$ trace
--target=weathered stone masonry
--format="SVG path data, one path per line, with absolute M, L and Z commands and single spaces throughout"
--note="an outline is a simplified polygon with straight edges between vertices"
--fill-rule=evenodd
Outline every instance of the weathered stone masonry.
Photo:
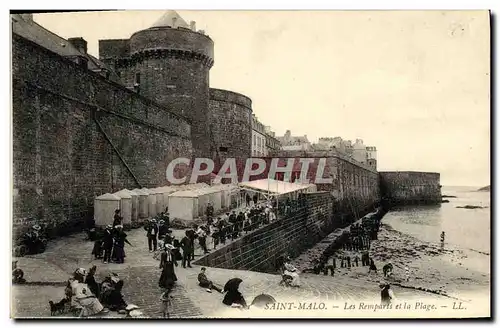
M 341 226 L 341 221 L 338 213 L 334 213 L 333 203 L 330 193 L 326 192 L 305 194 L 305 204 L 299 207 L 289 216 L 247 234 L 232 243 L 209 254 L 194 263 L 198 265 L 231 269 L 241 269 L 264 272 L 275 272 L 277 259 L 285 254 L 295 257 L 305 250 L 311 247 L 324 238 L 336 228 Z
M 12 53 L 13 85 L 13 155 L 14 199 L 13 207 L 14 235 L 29 222 L 28 217 L 35 218 L 48 225 L 49 229 L 57 226 L 62 235 L 81 225 L 84 215 L 91 214 L 94 197 L 107 192 L 114 192 L 123 188 L 152 187 L 166 184 L 165 170 L 169 161 L 180 156 L 191 158 L 190 122 L 185 118 L 170 112 L 166 108 L 100 76 L 13 33 Z
M 157 27 L 152 27 L 135 33 L 127 40 L 99 40 L 99 56 L 102 61 L 115 69 L 120 75 L 123 82 L 129 87 L 135 87 L 136 91 L 142 95 L 172 109 L 175 113 L 188 117 L 191 121 L 192 128 L 191 133 L 194 156 L 213 158 L 214 152 L 209 142 L 210 134 L 208 123 L 209 93 L 209 72 L 213 64 L 214 43 L 208 36 L 185 28 Z
M 251 156 L 252 127 L 251 123 L 252 111 L 252 103 L 251 99 L 243 95 L 230 91 L 210 88 L 209 118 L 211 135 L 211 141 L 216 149 L 221 166 L 227 158 L 236 158 L 238 163 L 242 163 Z
M 417 172 L 380 172 L 380 185 L 382 196 L 388 200 L 393 205 L 422 204 L 438 204 L 442 202 L 441 194 L 440 175 L 439 173 Z
M 378 173 L 375 169 L 357 162 L 353 160 L 331 152 L 311 152 L 281 151 L 272 157 L 263 158 L 266 162 L 266 169 L 261 175 L 252 177 L 252 179 L 259 179 L 267 177 L 270 165 L 273 158 L 279 158 L 278 166 L 283 167 L 287 165 L 286 160 L 290 158 L 295 158 L 293 169 L 290 172 L 292 180 L 300 177 L 302 166 L 299 160 L 301 158 L 306 158 L 311 160 L 307 174 L 309 181 L 314 182 L 319 174 L 318 166 L 320 159 L 326 159 L 322 177 L 332 179 L 332 184 L 320 183 L 317 184 L 318 191 L 328 191 L 334 199 L 335 212 L 352 215 L 360 217 L 359 213 L 366 210 L 372 210 L 374 205 L 380 200 L 380 194 Z

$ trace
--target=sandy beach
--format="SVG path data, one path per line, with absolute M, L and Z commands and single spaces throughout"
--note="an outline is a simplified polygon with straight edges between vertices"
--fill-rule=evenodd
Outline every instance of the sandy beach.
M 390 262 L 394 267 L 394 281 L 403 285 L 416 288 L 424 288 L 439 293 L 460 299 L 465 295 L 489 292 L 490 274 L 490 259 L 489 254 L 449 246 L 445 244 L 445 248 L 441 252 L 439 244 L 424 242 L 395 230 L 387 224 L 382 224 L 377 240 L 372 242 L 370 254 L 378 265 L 380 271 L 383 265 Z M 405 265 L 410 269 L 410 280 L 405 282 Z
M 444 250 L 440 251 L 440 245 L 419 240 L 413 237 L 397 231 L 387 224 L 382 224 L 378 235 L 378 239 L 371 242 L 370 255 L 374 260 L 378 270 L 377 273 L 368 273 L 368 267 L 361 266 L 349 268 L 339 268 L 340 264 L 337 264 L 336 275 L 353 277 L 370 283 L 377 284 L 384 279 L 394 285 L 408 288 L 421 290 L 466 301 L 471 299 L 470 295 L 478 295 L 482 297 L 489 297 L 490 271 L 490 259 L 489 254 L 470 250 L 459 249 L 445 244 Z M 319 243 L 294 262 L 301 271 L 307 268 L 312 268 L 311 260 L 305 259 L 319 256 L 328 245 L 327 243 Z M 381 268 L 388 263 L 392 263 L 394 270 L 392 277 L 385 279 Z M 352 259 L 357 256 L 361 257 L 361 252 L 351 251 L 338 251 L 337 255 L 349 255 Z M 405 265 L 410 269 L 410 279 L 406 282 L 405 271 Z

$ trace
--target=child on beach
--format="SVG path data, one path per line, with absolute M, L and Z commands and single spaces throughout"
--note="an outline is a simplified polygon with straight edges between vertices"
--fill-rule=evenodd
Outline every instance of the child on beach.
M 374 262 L 373 259 L 370 259 L 370 262 L 369 269 L 368 273 L 371 273 L 373 270 L 376 274 L 377 272 L 377 267 L 376 267 Z
M 405 275 L 406 281 L 409 281 L 410 277 L 410 271 L 407 265 L 405 268 Z
M 172 305 L 172 298 L 170 295 L 170 290 L 168 290 L 162 294 L 160 298 L 160 299 L 162 303 L 162 309 L 161 307 L 162 313 L 164 318 L 170 318 L 170 308 Z

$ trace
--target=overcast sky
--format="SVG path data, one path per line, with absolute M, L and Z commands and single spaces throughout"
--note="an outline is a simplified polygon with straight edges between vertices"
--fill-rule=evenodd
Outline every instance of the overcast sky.
M 210 86 L 243 93 L 252 99 L 254 112 L 265 125 L 270 125 L 279 136 L 288 129 L 295 135 L 307 135 L 311 142 L 323 137 L 340 136 L 345 139 L 363 138 L 366 145 L 378 147 L 378 170 L 408 170 L 440 172 L 442 184 L 480 186 L 490 184 L 490 109 L 489 18 L 487 12 L 469 12 L 339 11 L 284 11 L 280 12 L 260 11 L 178 11 L 186 21 L 196 20 L 198 29 L 204 29 L 215 42 L 215 63 L 210 74 Z M 129 38 L 132 33 L 149 27 L 164 13 L 156 11 L 44 14 L 35 15 L 35 21 L 65 38 L 81 36 L 88 41 L 89 52 L 98 57 L 98 39 Z

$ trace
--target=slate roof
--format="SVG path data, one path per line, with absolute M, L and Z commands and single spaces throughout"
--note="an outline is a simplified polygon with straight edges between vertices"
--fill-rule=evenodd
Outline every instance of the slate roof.
M 175 11 L 171 10 L 169 10 L 158 19 L 151 27 L 164 27 L 168 26 L 177 28 L 178 27 L 190 28 L 189 24 Z M 174 24 L 174 17 L 175 19 L 175 27 Z
M 82 53 L 66 39 L 46 29 L 34 21 L 26 18 L 19 14 L 11 14 L 12 28 L 12 32 L 45 48 L 64 57 L 69 57 L 82 56 L 87 58 L 88 62 L 88 69 L 94 71 L 98 72 L 105 68 L 107 70 L 113 75 L 109 78 L 119 83 L 119 78 L 113 70 L 95 57 L 87 53 Z

